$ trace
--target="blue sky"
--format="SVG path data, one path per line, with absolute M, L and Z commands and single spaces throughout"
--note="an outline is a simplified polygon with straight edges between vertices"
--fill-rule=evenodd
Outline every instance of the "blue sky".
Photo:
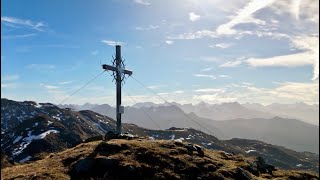
M 1 8 L 1 97 L 18 100 L 33 100 L 39 102 L 47 102 L 58 103 L 102 71 L 100 63 L 110 63 L 115 50 L 114 43 L 122 44 L 122 52 L 127 68 L 133 70 L 135 77 L 168 100 L 183 103 L 197 103 L 203 101 L 210 103 L 233 102 L 232 101 L 267 104 L 304 102 L 310 104 L 319 103 L 319 62 L 319 2 L 308 0 L 232 0 L 228 1 L 216 0 L 124 0 L 64 1 L 60 0 L 52 1 L 30 0 L 32 1 L 2 0 Z M 111 103 L 115 96 L 115 86 L 109 74 L 105 73 L 96 80 L 64 103 Z M 139 102 L 147 101 L 162 102 L 159 98 L 155 97 L 133 80 L 129 78 L 124 86 L 125 90 Z M 123 92 L 123 105 L 129 105 L 134 102 Z

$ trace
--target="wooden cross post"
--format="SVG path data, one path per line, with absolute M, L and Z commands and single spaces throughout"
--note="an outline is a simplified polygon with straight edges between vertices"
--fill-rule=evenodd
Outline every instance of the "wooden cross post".
M 121 134 L 121 128 L 122 130 L 121 123 L 121 114 L 125 113 L 124 112 L 124 108 L 125 107 L 121 106 L 121 84 L 124 79 L 126 74 L 130 76 L 132 75 L 132 71 L 128 70 L 125 69 L 125 66 L 122 60 L 121 55 L 121 47 L 120 45 L 116 45 L 116 56 L 113 62 L 113 66 L 108 65 L 104 64 L 102 66 L 103 69 L 113 71 L 113 75 L 115 80 L 116 80 L 117 100 L 116 110 L 117 124 L 116 133 Z

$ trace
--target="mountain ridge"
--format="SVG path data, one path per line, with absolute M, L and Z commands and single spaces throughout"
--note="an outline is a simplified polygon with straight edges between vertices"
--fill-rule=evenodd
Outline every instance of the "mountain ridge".
M 1 139 L 1 148 L 17 162 L 31 161 L 44 158 L 49 153 L 72 147 L 73 145 L 61 147 L 57 149 L 56 145 L 63 145 L 63 142 L 75 142 L 78 144 L 91 137 L 104 134 L 108 131 L 115 129 L 115 122 L 113 119 L 88 110 L 80 111 L 74 111 L 67 109 L 62 109 L 55 106 L 47 104 L 43 107 L 35 106 L 34 103 L 18 102 L 8 102 L 12 105 L 8 105 L 11 109 L 28 108 L 29 106 L 30 113 L 35 111 L 34 109 L 39 109 L 46 114 L 23 120 L 20 126 L 11 129 L 2 134 Z M 233 145 L 227 141 L 220 140 L 213 136 L 195 129 L 181 128 L 172 128 L 165 130 L 155 130 L 143 128 L 133 124 L 123 123 L 124 132 L 144 137 L 145 136 L 155 139 L 164 139 L 178 141 L 185 141 L 201 145 L 209 149 L 213 149 L 242 154 L 250 157 L 252 154 L 246 152 L 248 147 L 238 147 Z M 317 162 L 318 155 L 310 153 L 294 152 L 299 154 L 295 160 L 288 162 L 285 156 L 291 157 L 292 151 L 278 147 L 273 145 L 260 142 L 256 145 L 262 144 L 270 149 L 265 152 L 264 148 L 256 148 L 256 155 L 265 157 L 267 162 L 282 162 L 279 167 L 293 169 L 300 169 L 316 171 L 319 163 Z M 41 151 L 37 151 L 39 145 L 48 148 Z M 11 152 L 16 152 L 22 151 L 16 156 L 12 156 Z M 279 159 L 274 152 L 278 152 L 282 154 Z M 30 114 L 26 110 L 24 114 Z M 3 104 L 9 101 L 2 101 Z M 10 118 L 16 119 L 14 116 Z M 267 156 L 269 154 L 274 156 Z

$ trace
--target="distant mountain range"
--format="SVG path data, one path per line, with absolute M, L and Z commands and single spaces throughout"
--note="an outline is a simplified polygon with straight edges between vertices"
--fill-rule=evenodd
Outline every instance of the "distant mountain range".
M 173 102 L 169 104 L 167 103 L 162 104 L 158 104 L 151 102 L 144 102 L 140 103 L 137 103 L 130 107 L 140 108 L 143 107 L 154 107 L 175 105 L 181 108 L 184 112 L 189 113 L 194 113 L 200 117 L 208 118 L 214 120 L 228 120 L 241 118 L 241 119 L 264 118 L 268 118 L 279 117 L 300 120 L 304 122 L 319 126 L 319 104 L 310 105 L 303 103 L 287 104 L 283 104 L 275 103 L 268 105 L 264 105 L 257 103 L 247 103 L 241 104 L 237 102 L 226 103 L 216 104 L 210 104 L 203 102 L 194 105 L 192 104 L 181 104 Z M 59 105 L 57 106 L 64 108 L 71 108 L 75 110 L 89 110 L 97 108 L 98 104 L 91 104 L 87 103 L 83 105 L 75 105 L 71 104 Z
M 199 116 L 215 120 L 226 120 L 242 118 L 242 119 L 263 118 L 272 118 L 276 116 L 285 118 L 296 119 L 315 125 L 319 125 L 319 105 L 315 104 L 313 105 L 309 105 L 304 103 L 288 104 L 284 104 L 274 103 L 266 106 L 258 103 L 249 103 L 241 104 L 237 102 L 226 103 L 216 104 L 210 104 L 203 102 L 201 102 L 195 105 L 191 104 L 181 104 L 173 102 L 173 104 L 179 107 L 187 113 L 193 112 Z M 144 103 L 138 103 L 132 106 L 135 107 L 153 107 L 166 106 L 169 104 L 157 104 L 150 102 L 146 102 Z
M 97 113 L 90 110 L 74 111 L 69 109 L 61 108 L 49 103 L 37 103 L 29 101 L 22 102 L 18 102 L 6 99 L 1 99 L 1 127 L 3 127 L 1 134 L 1 149 L 8 158 L 20 163 L 45 158 L 50 152 L 58 152 L 76 145 L 93 136 L 103 135 L 110 130 L 114 130 L 115 126 L 115 121 L 111 118 Z M 207 133 L 191 128 L 172 128 L 161 130 L 154 130 L 141 127 L 134 124 L 128 124 L 128 122 L 123 124 L 123 131 L 134 135 L 150 137 L 156 139 L 162 139 L 180 141 L 185 141 L 201 145 L 209 149 L 221 150 L 230 153 L 241 154 L 245 156 L 260 156 L 265 157 L 266 161 L 274 164 L 281 168 L 307 170 L 318 172 L 319 160 L 318 162 L 319 155 L 308 152 L 297 152 L 283 147 L 270 144 L 259 141 L 243 139 L 220 140 L 216 137 Z M 166 123 L 171 122 L 173 126 L 180 123 L 169 121 L 170 117 L 177 114 L 176 109 L 171 106 L 161 106 L 157 107 L 142 107 L 149 112 L 153 112 L 162 117 L 163 123 L 158 125 L 165 127 L 171 126 Z M 225 122 L 223 121 L 214 121 L 209 119 L 197 117 L 195 114 L 188 114 L 213 132 L 218 134 L 219 128 L 209 122 Z M 138 112 L 139 108 L 132 107 L 128 107 L 126 112 L 131 114 Z M 184 122 L 187 118 L 183 116 L 176 116 L 175 121 Z M 141 118 L 141 121 L 135 119 L 136 122 L 151 122 Z M 136 118 L 144 116 L 136 114 Z M 254 139 L 255 134 L 249 139 Z M 298 127 L 301 125 L 299 120 Z M 109 106 L 111 111 L 113 108 Z M 103 108 L 107 107 L 104 104 Z
M 319 126 L 304 122 L 300 120 L 272 115 L 266 111 L 259 111 L 252 108 L 248 108 L 245 106 L 253 106 L 271 110 L 273 108 L 280 110 L 284 108 L 284 115 L 290 110 L 295 111 L 290 115 L 299 114 L 308 114 L 304 110 L 311 114 L 308 116 L 319 116 L 319 110 L 313 107 L 317 105 L 311 106 L 306 104 L 286 105 L 275 104 L 267 106 L 256 104 L 225 103 L 214 105 L 203 103 L 196 105 L 181 105 L 176 103 L 166 104 L 156 104 L 149 102 L 145 103 L 138 103 L 132 106 L 125 107 L 125 112 L 122 117 L 124 122 L 136 124 L 142 127 L 153 129 L 160 129 L 151 121 L 155 121 L 162 130 L 172 127 L 189 127 L 201 130 L 208 133 L 207 128 L 217 137 L 221 139 L 242 138 L 261 140 L 265 142 L 283 146 L 298 151 L 307 151 L 319 153 Z M 105 104 L 92 106 L 90 110 L 110 117 L 115 118 L 115 108 Z M 213 120 L 213 118 L 208 118 L 210 113 L 212 117 L 220 117 L 220 120 Z M 200 123 L 204 127 L 199 127 L 199 125 L 193 121 Z M 185 111 L 187 116 L 180 112 Z M 73 107 L 64 105 L 63 107 Z

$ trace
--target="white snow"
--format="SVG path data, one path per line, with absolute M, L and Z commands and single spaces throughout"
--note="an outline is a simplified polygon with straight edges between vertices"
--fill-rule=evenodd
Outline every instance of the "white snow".
M 57 121 L 61 121 L 61 118 L 57 116 L 52 116 L 53 118 L 59 120 Z
M 247 150 L 246 153 L 255 152 L 257 151 L 253 149 L 251 150 Z
M 27 156 L 27 157 L 19 161 L 19 163 L 22 163 L 30 160 L 31 158 L 31 156 Z
M 22 136 L 18 136 L 18 138 L 17 136 L 13 142 L 13 144 L 14 144 L 22 139 Z
M 155 140 L 155 138 L 153 137 L 149 137 L 149 140 Z
M 33 126 L 33 127 L 38 126 L 39 123 L 37 121 Z
M 171 140 L 174 140 L 175 136 L 173 133 L 170 137 L 171 137 Z
M 302 167 L 302 164 L 298 164 L 295 166 L 299 167 Z
M 176 139 L 173 141 L 178 142 L 183 142 L 184 138 L 179 138 L 181 139 Z
M 49 130 L 47 131 L 42 133 L 38 135 L 32 135 L 32 132 L 30 131 L 28 131 L 28 137 L 26 137 L 22 139 L 23 141 L 19 146 L 19 147 L 13 150 L 12 155 L 15 156 L 21 153 L 33 140 L 42 139 L 48 135 L 48 134 L 53 133 L 59 133 L 59 131 L 55 130 Z
M 36 104 L 35 107 L 40 108 L 43 106 L 39 104 Z
M 53 123 L 54 122 L 48 121 L 48 124 L 46 125 L 49 125 Z

